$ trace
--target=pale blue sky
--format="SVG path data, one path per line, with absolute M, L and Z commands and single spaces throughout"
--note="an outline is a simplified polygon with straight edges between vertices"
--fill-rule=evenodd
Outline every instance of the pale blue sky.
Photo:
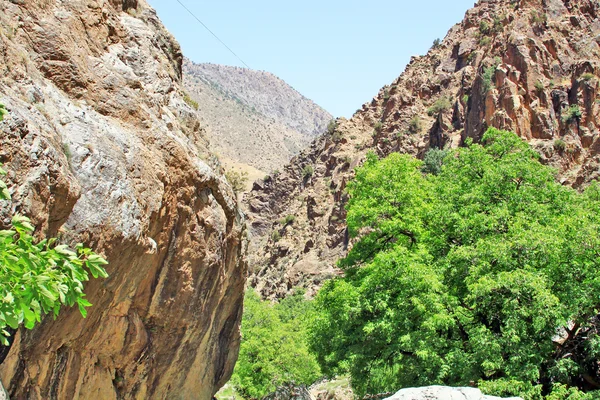
M 412 55 L 425 54 L 435 38 L 442 38 L 453 25 L 461 21 L 466 10 L 474 5 L 474 0 L 419 0 L 415 1 L 385 0 L 305 0 L 301 1 L 263 0 L 244 1 L 240 0 L 218 1 L 180 0 L 253 69 L 269 71 L 283 79 L 301 93 L 326 109 L 335 116 L 351 116 L 362 104 L 371 100 L 382 86 L 390 83 L 401 74 Z M 174 0 L 149 0 L 166 26 L 181 44 L 185 55 L 195 62 L 206 62 L 240 66 L 244 66 Z

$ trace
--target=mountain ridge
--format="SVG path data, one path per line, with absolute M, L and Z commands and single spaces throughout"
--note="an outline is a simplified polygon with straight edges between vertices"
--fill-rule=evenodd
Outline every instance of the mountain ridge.
M 414 56 L 400 77 L 384 87 L 350 119 L 338 119 L 336 131 L 317 139 L 277 175 L 256 183 L 245 199 L 249 210 L 250 230 L 253 240 L 250 256 L 250 282 L 267 298 L 285 297 L 295 286 L 306 287 L 313 295 L 324 280 L 340 273 L 335 267 L 336 260 L 343 257 L 351 243 L 345 224 L 346 184 L 369 150 L 383 156 L 395 151 L 422 157 L 429 148 L 461 146 L 468 137 L 477 141 L 489 126 L 515 131 L 540 153 L 542 162 L 558 169 L 562 183 L 578 187 L 599 177 L 600 145 L 597 122 L 600 109 L 597 99 L 600 68 L 598 4 L 591 1 L 531 0 L 525 1 L 490 0 L 479 2 L 465 14 L 464 20 L 451 28 L 443 41 L 433 46 L 425 56 Z M 291 224 L 279 223 L 288 215 L 295 221 Z

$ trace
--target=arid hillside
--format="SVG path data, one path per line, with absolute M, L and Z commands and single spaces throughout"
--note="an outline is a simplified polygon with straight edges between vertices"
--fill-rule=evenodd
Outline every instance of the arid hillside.
M 250 231 L 252 243 L 250 264 L 251 282 L 265 297 L 283 297 L 295 286 L 307 287 L 311 293 L 327 278 L 339 273 L 335 267 L 336 260 L 345 254 L 350 243 L 345 224 L 346 184 L 369 150 L 383 156 L 395 151 L 422 157 L 429 149 L 459 146 L 468 138 L 478 140 L 486 129 L 491 126 L 513 131 L 529 142 L 541 154 L 542 162 L 557 168 L 561 182 L 578 188 L 600 175 L 600 101 L 598 97 L 600 69 L 600 24 L 598 18 L 600 7 L 597 2 L 589 0 L 488 0 L 477 3 L 439 44 L 432 47 L 425 56 L 415 56 L 401 76 L 382 90 L 349 120 L 339 119 L 336 131 L 317 139 L 278 174 L 256 183 L 246 200 L 250 213 Z
M 211 64 L 196 64 L 186 59 L 183 67 L 185 88 L 191 98 L 197 103 L 200 117 L 212 147 L 220 156 L 225 166 L 229 168 L 249 166 L 248 170 L 255 173 L 255 177 L 262 178 L 268 173 L 280 168 L 319 135 L 325 132 L 328 124 L 333 117 L 319 106 L 307 99 L 283 81 L 270 73 L 242 68 Z

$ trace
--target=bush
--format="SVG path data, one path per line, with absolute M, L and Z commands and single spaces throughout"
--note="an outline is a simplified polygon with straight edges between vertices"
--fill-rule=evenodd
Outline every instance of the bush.
M 543 92 L 545 88 L 543 82 L 541 80 L 537 80 L 535 84 L 534 85 L 537 92 Z
M 383 123 L 381 121 L 377 121 L 374 126 L 374 130 L 377 134 L 381 133 L 381 132 L 383 128 Z
M 486 35 L 490 34 L 490 28 L 489 23 L 485 20 L 481 20 L 479 26 L 479 33 L 482 35 Z
M 289 214 L 284 218 L 280 220 L 280 223 L 283 225 L 287 225 L 293 223 L 295 220 L 295 216 L 291 214 Z
M 432 48 L 436 48 L 440 46 L 441 44 L 441 40 L 438 38 L 436 38 L 433 43 Z
M 333 119 L 328 123 L 327 130 L 328 134 L 333 135 L 336 130 L 337 130 L 338 124 L 336 120 L 334 119 Z
M 0 343 L 5 346 L 9 346 L 9 328 L 16 329 L 22 324 L 26 329 L 32 329 L 41 319 L 44 314 L 58 315 L 61 305 L 73 306 L 77 305 L 84 319 L 87 314 L 86 308 L 92 305 L 85 297 L 83 283 L 89 280 L 88 270 L 94 278 L 108 276 L 104 268 L 108 261 L 79 243 L 72 249 L 63 244 L 57 244 L 57 239 L 46 239 L 39 241 L 32 236 L 35 229 L 28 218 L 17 214 L 12 219 L 9 229 L 0 231 Z M 0 200 L 11 200 L 6 184 L 0 180 Z M 0 168 L 0 174 L 4 175 L 5 171 Z
M 450 99 L 446 97 L 441 97 L 430 107 L 428 109 L 428 115 L 431 116 L 437 115 L 451 108 L 452 105 Z
M 414 115 L 409 122 L 409 133 L 413 134 L 417 134 L 421 132 L 422 128 L 422 123 L 421 119 L 419 115 Z
M 567 124 L 574 122 L 579 122 L 582 116 L 582 113 L 578 105 L 572 105 L 563 113 L 562 117 L 562 121 Z
M 227 180 L 236 194 L 240 193 L 244 191 L 249 180 L 247 172 L 235 171 L 236 170 L 231 170 L 224 173 Z
M 3 121 L 4 117 L 7 113 L 7 111 L 5 107 L 1 102 L 0 104 L 0 122 Z
M 275 243 L 278 242 L 281 238 L 281 233 L 280 235 L 279 231 L 273 231 L 272 236 L 271 234 L 271 238 Z
M 563 152 L 566 148 L 566 143 L 564 140 L 560 139 L 556 139 L 553 144 L 553 146 L 556 151 Z
M 530 22 L 534 25 L 544 25 L 547 21 L 547 14 L 536 10 L 532 10 L 530 16 Z
M 428 174 L 433 174 L 435 175 L 439 174 L 444 163 L 444 159 L 447 155 L 449 151 L 436 148 L 432 148 L 426 152 L 424 157 L 422 166 L 421 171 Z
M 194 110 L 198 110 L 199 108 L 199 104 L 193 99 L 191 97 L 187 92 L 184 92 L 183 97 L 184 102 L 194 109 Z
M 275 304 L 261 300 L 256 292 L 250 288 L 246 293 L 244 301 L 244 313 L 242 319 L 242 337 L 239 356 L 231 381 L 237 392 L 250 399 L 259 399 L 272 392 L 278 387 L 288 384 L 309 385 L 316 381 L 321 375 L 315 357 L 308 352 L 306 334 L 309 318 L 312 311 L 312 302 L 305 300 L 303 291 L 297 291 L 291 296 Z
M 600 259 L 600 184 L 593 184 L 582 194 L 555 181 L 555 171 L 539 163 L 539 155 L 514 134 L 491 129 L 484 134 L 481 145 L 466 141 L 466 147 L 449 152 L 438 175 L 421 174 L 422 163 L 407 155 L 395 153 L 380 161 L 372 152 L 348 185 L 347 226 L 355 244 L 339 264 L 345 274 L 326 283 L 316 298 L 316 314 L 308 339 L 326 376 L 349 372 L 356 395 L 394 391 L 404 387 L 435 385 L 468 386 L 474 383 L 490 394 L 505 396 L 521 395 L 528 400 L 532 400 L 566 387 L 590 390 L 581 375 L 597 382 L 600 342 L 597 300 L 600 296 Z
M 595 75 L 592 73 L 585 73 L 581 75 L 580 79 L 587 82 L 595 78 Z
M 308 179 L 313 176 L 314 172 L 314 167 L 311 165 L 306 165 L 303 169 L 302 173 L 304 179 Z
M 496 69 L 500 63 L 499 59 L 495 59 L 494 64 L 489 66 L 485 68 L 484 69 L 482 76 L 482 89 L 484 94 L 488 92 L 492 88 L 492 84 Z

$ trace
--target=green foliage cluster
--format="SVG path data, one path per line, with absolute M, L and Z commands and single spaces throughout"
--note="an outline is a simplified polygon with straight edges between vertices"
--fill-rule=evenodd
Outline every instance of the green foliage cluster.
M 590 72 L 582 74 L 580 78 L 584 81 L 589 81 L 595 78 L 595 75 L 592 73 L 588 73 Z
M 41 319 L 44 314 L 52 313 L 56 318 L 62 305 L 72 306 L 77 305 L 83 317 L 87 315 L 86 307 L 92 306 L 85 297 L 83 283 L 89 280 L 88 270 L 94 278 L 108 276 L 104 268 L 106 260 L 81 244 L 76 245 L 74 250 L 63 244 L 57 244 L 57 239 L 46 239 L 38 241 L 32 236 L 34 228 L 29 219 L 21 215 L 15 215 L 12 219 L 11 226 L 6 230 L 0 230 L 0 343 L 8 347 L 9 328 L 16 329 L 22 324 L 28 329 L 32 329 Z M 0 200 L 10 200 L 10 195 L 5 183 L 0 180 Z M 0 175 L 6 175 L 5 171 L 0 168 Z
M 428 115 L 431 116 L 437 115 L 451 108 L 452 105 L 451 100 L 447 97 L 440 97 L 432 106 L 428 108 Z
M 336 130 L 337 130 L 338 124 L 336 120 L 334 119 L 333 119 L 328 123 L 327 130 L 328 134 L 333 135 Z
M 545 88 L 543 82 L 541 80 L 537 80 L 534 85 L 537 92 L 541 93 L 542 92 L 543 92 Z
M 445 150 L 436 148 L 432 148 L 425 153 L 423 160 L 423 164 L 421 168 L 422 172 L 436 175 L 440 173 L 444 162 L 445 157 L 448 155 L 448 150 Z
M 417 134 L 421 132 L 423 127 L 422 126 L 422 121 L 419 115 L 415 115 L 410 119 L 409 124 L 409 130 L 408 128 L 409 133 L 413 134 Z
M 588 382 L 598 382 L 597 366 L 600 355 L 600 322 L 597 317 L 600 294 L 600 235 L 600 185 L 593 185 L 581 194 L 555 182 L 555 171 L 539 163 L 539 155 L 514 134 L 490 128 L 481 140 L 483 145 L 470 143 L 448 154 L 438 174 L 421 174 L 422 162 L 408 156 L 395 153 L 382 160 L 370 153 L 364 165 L 356 171 L 356 177 L 348 186 L 347 222 L 350 236 L 358 239 L 348 255 L 338 263 L 346 275 L 327 282 L 317 296 L 315 317 L 310 329 L 310 345 L 326 375 L 350 374 L 357 395 L 393 391 L 403 387 L 439 384 L 465 387 L 474 382 L 486 393 L 498 395 L 519 395 L 527 399 L 589 399 L 591 395 L 579 391 L 596 388 Z
M 244 191 L 249 180 L 248 173 L 244 171 L 239 171 L 231 170 L 224 173 L 227 180 L 236 194 L 240 193 Z
M 303 169 L 302 174 L 304 179 L 307 179 L 313 176 L 314 172 L 314 167 L 311 165 L 306 165 Z
M 244 313 L 242 321 L 242 339 L 238 361 L 231 381 L 236 390 L 246 399 L 260 399 L 282 385 L 290 383 L 310 385 L 321 376 L 320 370 L 315 358 L 308 350 L 307 339 L 307 328 L 314 304 L 304 299 L 304 292 L 298 290 L 291 296 L 275 304 L 262 300 L 252 288 L 246 292 L 244 303 Z
M 437 38 L 436 38 L 433 43 L 432 48 L 436 48 L 440 46 L 441 44 L 441 39 Z
M 562 117 L 562 121 L 567 124 L 570 123 L 574 122 L 578 122 L 581 118 L 582 117 L 582 113 L 578 105 L 572 105 L 563 113 Z
M 485 67 L 482 76 L 482 90 L 484 94 L 488 92 L 492 87 L 492 83 L 495 72 L 497 68 L 501 61 L 498 57 L 496 57 L 493 64 L 487 67 Z
M 532 25 L 538 25 L 536 26 L 545 25 L 547 22 L 547 14 L 541 11 L 535 10 L 535 9 L 531 11 L 530 17 L 530 21 Z
M 0 122 L 3 121 L 4 117 L 7 113 L 7 111 L 5 107 L 1 102 L 0 104 Z
M 380 134 L 383 128 L 383 123 L 381 121 L 377 121 L 374 126 L 374 130 L 375 134 Z
M 295 220 L 295 216 L 292 214 L 290 214 L 280 220 L 281 225 L 287 225 L 293 223 Z
M 184 92 L 183 97 L 184 102 L 194 109 L 194 110 L 198 110 L 199 109 L 199 105 L 197 101 L 196 101 L 186 92 Z
M 560 139 L 556 139 L 553 144 L 554 149 L 560 152 L 564 151 L 566 148 L 566 143 L 564 140 Z

